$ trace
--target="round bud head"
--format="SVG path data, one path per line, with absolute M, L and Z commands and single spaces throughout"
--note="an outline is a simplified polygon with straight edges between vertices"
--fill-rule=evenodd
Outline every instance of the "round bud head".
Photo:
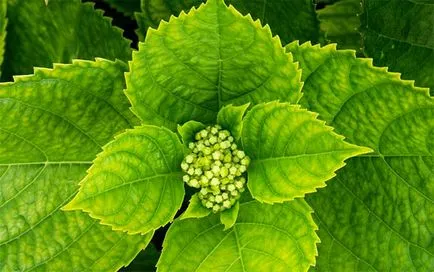
M 218 125 L 210 126 L 196 133 L 194 137 L 195 141 L 188 144 L 188 148 L 190 152 L 184 159 L 181 165 L 181 169 L 187 174 L 183 176 L 183 181 L 190 186 L 196 188 L 200 189 L 198 196 L 201 201 L 202 205 L 211 210 L 215 213 L 230 209 L 238 200 L 241 194 L 245 189 L 246 180 L 244 176 L 247 170 L 250 160 L 241 149 L 239 150 L 234 138 L 229 131 L 223 129 Z

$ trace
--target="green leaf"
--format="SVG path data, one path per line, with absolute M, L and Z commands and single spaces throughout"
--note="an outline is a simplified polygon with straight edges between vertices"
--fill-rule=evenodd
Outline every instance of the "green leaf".
M 131 55 L 130 42 L 123 38 L 121 30 L 112 26 L 110 20 L 102 16 L 102 10 L 94 10 L 92 3 L 82 3 L 78 0 L 50 0 L 47 6 L 43 0 L 16 0 L 8 2 L 8 31 L 3 69 L 3 79 L 10 79 L 12 75 L 32 73 L 34 66 L 45 67 L 51 67 L 53 63 L 70 63 L 72 59 L 76 58 L 93 60 L 96 56 L 113 60 L 118 59 L 129 60 Z
M 122 92 L 124 85 L 123 74 L 127 67 L 122 62 L 96 61 L 76 61 L 71 65 L 55 65 L 55 69 L 36 69 L 34 75 L 16 77 L 14 83 L 0 83 L 0 257 L 0 271 L 26 271 L 30 270 L 53 271 L 116 270 L 129 263 L 140 250 L 146 246 L 152 236 L 129 235 L 119 232 L 113 232 L 109 227 L 103 226 L 83 212 L 64 212 L 60 208 L 68 202 L 78 189 L 78 183 L 85 175 L 95 156 L 108 141 L 119 131 L 132 126 L 137 121 L 129 110 L 129 104 Z
M 199 218 L 207 216 L 211 213 L 211 209 L 209 209 L 203 206 L 197 194 L 194 194 L 191 198 L 188 206 L 185 212 L 179 217 L 181 220 L 191 218 Z
M 252 160 L 248 170 L 248 187 L 253 197 L 259 201 L 268 203 L 288 201 L 314 191 L 318 188 L 326 186 L 325 182 L 335 176 L 335 171 L 344 166 L 344 160 L 357 155 L 370 152 L 370 149 L 349 144 L 344 141 L 343 137 L 333 132 L 333 128 L 325 126 L 324 122 L 316 119 L 317 114 L 302 109 L 297 105 L 291 105 L 287 103 L 272 102 L 255 106 L 247 114 L 243 122 L 242 143 L 246 153 Z
M 2 65 L 4 57 L 5 46 L 6 34 L 7 36 L 6 29 L 8 21 L 6 16 L 7 14 L 7 0 L 0 0 L 0 66 Z M 0 74 L 1 76 L 1 72 L 0 70 Z
M 271 1 L 263 0 L 226 0 L 225 2 L 232 5 L 244 15 L 250 14 L 255 20 L 260 19 L 263 25 L 268 24 L 272 29 L 274 34 L 278 35 L 284 44 L 294 40 L 309 41 L 317 42 L 320 38 L 319 25 L 312 0 Z M 136 13 L 136 18 L 138 22 L 139 26 L 138 34 L 143 38 L 149 27 L 157 28 L 161 20 L 168 21 L 171 15 L 178 16 L 183 11 L 187 11 L 194 7 L 198 7 L 203 2 L 207 2 L 204 0 L 142 0 L 142 13 Z
M 135 12 L 139 12 L 141 11 L 140 4 L 140 0 L 103 0 L 106 2 L 113 8 L 120 12 L 121 12 L 128 16 L 132 16 Z
M 149 27 L 157 28 L 162 20 L 168 21 L 171 15 L 177 16 L 183 11 L 187 11 L 194 7 L 198 7 L 207 0 L 140 0 L 141 4 L 141 12 L 135 13 L 136 20 L 138 24 L 139 28 L 136 32 L 141 40 L 144 40 L 147 31 Z
M 225 129 L 229 130 L 234 138 L 237 140 L 239 140 L 241 136 L 242 126 L 242 120 L 245 113 L 249 106 L 249 103 L 241 106 L 236 106 L 230 105 L 223 107 L 219 112 L 217 116 L 217 124 L 221 125 Z
M 105 146 L 90 169 L 85 179 L 80 182 L 80 190 L 73 200 L 65 206 L 63 210 L 82 210 L 89 213 L 91 217 L 101 220 L 101 224 L 110 226 L 115 230 L 121 230 L 133 234 L 140 233 L 144 234 L 150 231 L 155 230 L 171 221 L 180 207 L 185 193 L 180 166 L 184 156 L 183 147 L 176 134 L 166 129 L 152 126 L 141 126 L 127 131 Z
M 374 59 L 374 64 L 380 66 L 388 66 L 391 71 L 402 73 L 404 79 L 416 80 L 416 85 L 431 88 L 431 94 L 434 94 L 434 11 L 434 6 L 432 1 L 422 0 L 392 0 L 388 1 L 378 0 L 364 0 L 362 19 L 362 23 L 364 50 L 366 54 Z
M 348 271 L 432 271 L 434 267 L 434 247 L 433 240 L 434 222 L 432 216 L 434 212 L 434 157 L 434 99 L 428 95 L 428 90 L 415 87 L 412 82 L 401 81 L 398 74 L 387 73 L 386 69 L 373 67 L 370 59 L 356 59 L 353 51 L 336 51 L 333 46 L 322 47 L 293 43 L 288 47 L 303 68 L 305 82 L 302 103 L 311 110 L 318 111 L 321 118 L 325 120 L 352 143 L 368 146 L 374 149 L 374 153 L 349 160 L 348 164 L 326 188 L 306 197 L 314 209 L 316 221 L 320 228 L 319 234 L 322 242 L 319 247 L 318 270 Z
M 153 272 L 157 269 L 155 267 L 158 260 L 160 256 L 160 253 L 152 243 L 150 243 L 146 248 L 145 250 L 141 251 L 133 261 L 127 267 L 120 270 L 122 272 Z
M 191 142 L 196 140 L 194 138 L 197 132 L 207 127 L 206 126 L 206 125 L 196 121 L 188 121 L 182 125 L 178 125 L 178 126 L 177 130 L 181 137 L 182 141 L 185 145 L 189 145 L 187 144 Z
M 146 42 L 139 45 L 139 51 L 133 53 L 133 59 L 130 63 L 130 71 L 127 75 L 127 88 L 126 93 L 133 105 L 133 110 L 145 124 L 157 124 L 176 130 L 176 125 L 191 120 L 214 124 L 220 107 L 228 104 L 241 105 L 248 103 L 257 104 L 265 101 L 278 100 L 295 103 L 299 100 L 301 87 L 300 74 L 290 54 L 285 54 L 277 37 L 272 38 L 268 26 L 263 28 L 258 21 L 254 22 L 249 16 L 243 17 L 232 7 L 227 7 L 222 0 L 210 0 L 197 10 L 193 10 L 187 15 L 182 13 L 179 18 L 172 17 L 169 23 L 162 23 L 158 30 L 148 31 Z
M 220 219 L 221 223 L 225 226 L 224 230 L 227 230 L 231 228 L 235 223 L 237 219 L 239 211 L 239 200 L 234 206 L 229 209 L 224 211 L 220 213 Z
M 167 233 L 163 245 L 163 252 L 157 265 L 158 271 L 244 271 L 306 271 L 310 266 L 315 264 L 316 246 L 319 240 L 315 232 L 317 228 L 311 216 L 311 209 L 304 200 L 299 199 L 283 204 L 268 205 L 253 201 L 240 204 L 239 216 L 237 221 L 231 229 L 223 232 L 223 227 L 220 222 L 218 214 L 199 219 L 178 220 L 174 222 Z
M 317 11 L 318 17 L 320 21 L 320 27 L 322 31 L 326 33 L 326 37 L 329 42 L 333 42 L 338 44 L 339 48 L 348 49 L 353 49 L 360 51 L 362 47 L 362 38 L 359 29 L 361 24 L 359 15 L 361 14 L 361 0 L 341 0 L 334 3 L 334 4 L 325 6 L 324 8 Z

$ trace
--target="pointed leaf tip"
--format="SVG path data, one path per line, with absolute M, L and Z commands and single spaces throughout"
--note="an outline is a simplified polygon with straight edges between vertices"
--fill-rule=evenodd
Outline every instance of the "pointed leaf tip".
M 172 220 L 183 202 L 184 190 L 180 165 L 184 155 L 183 147 L 176 134 L 166 129 L 152 126 L 141 126 L 124 132 L 103 148 L 103 152 L 99 154 L 87 176 L 80 184 L 80 190 L 73 200 L 63 208 L 67 210 L 82 210 L 88 213 L 91 217 L 101 220 L 102 224 L 111 226 L 115 230 L 121 230 L 132 234 L 139 233 L 143 234 L 159 228 Z
M 246 153 L 251 157 L 252 161 L 248 171 L 248 186 L 254 198 L 268 203 L 288 201 L 314 191 L 318 188 L 325 187 L 326 181 L 334 177 L 337 170 L 344 166 L 345 159 L 372 151 L 368 148 L 356 146 L 343 141 L 343 137 L 333 132 L 331 127 L 326 126 L 324 122 L 317 119 L 317 114 L 287 103 L 271 102 L 253 107 L 246 116 L 243 122 L 242 142 Z

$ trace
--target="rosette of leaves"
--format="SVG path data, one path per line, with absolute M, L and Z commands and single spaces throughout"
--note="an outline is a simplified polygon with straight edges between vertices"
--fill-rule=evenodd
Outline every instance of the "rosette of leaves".
M 301 74 L 291 55 L 286 53 L 277 37 L 272 37 L 271 30 L 248 16 L 243 16 L 220 0 L 210 0 L 206 4 L 161 24 L 157 30 L 150 30 L 145 41 L 133 55 L 127 79 L 126 93 L 132 105 L 132 110 L 143 124 L 127 131 L 105 146 L 81 183 L 80 191 L 63 210 L 81 210 L 113 229 L 131 234 L 145 234 L 173 221 L 182 204 L 185 194 L 181 164 L 185 158 L 188 163 L 193 163 L 188 147 L 194 140 L 195 135 L 207 126 L 216 124 L 230 133 L 232 140 L 251 160 L 247 173 L 247 190 L 241 194 L 241 198 L 222 212 L 202 205 L 198 192 L 191 196 L 189 206 L 170 228 L 165 239 L 163 252 L 158 265 L 159 271 L 198 270 L 239 270 L 254 271 L 258 269 L 274 271 L 293 269 L 304 272 L 315 263 L 317 236 L 317 228 L 311 216 L 312 210 L 302 198 L 307 193 L 314 192 L 332 178 L 348 158 L 370 152 L 370 149 L 347 143 L 313 113 L 297 105 L 301 97 Z
M 125 66 L 121 61 L 75 61 L 70 65 L 57 65 L 52 69 L 35 69 L 35 75 L 15 78 L 15 82 L 0 85 L 0 241 L 0 271 L 50 270 L 97 270 L 112 271 L 128 264 L 149 242 L 154 230 L 174 220 L 167 233 L 158 265 L 158 271 L 305 271 L 309 269 L 345 271 L 430 271 L 434 269 L 433 226 L 433 198 L 434 102 L 426 90 L 419 88 L 382 68 L 374 68 L 370 60 L 356 58 L 353 51 L 339 51 L 333 46 L 320 47 L 294 42 L 283 49 L 278 37 L 273 37 L 269 28 L 217 0 L 210 0 L 204 5 L 161 24 L 157 30 L 150 30 L 145 41 L 134 54 L 127 77 L 126 92 L 135 116 L 128 110 L 129 104 L 122 92 Z M 217 124 L 229 131 L 237 145 L 251 160 L 247 173 L 247 188 L 232 208 L 216 214 L 202 206 L 196 194 L 187 197 L 190 203 L 175 220 L 185 196 L 181 165 L 195 134 L 206 126 Z M 348 165 L 335 173 L 349 157 Z M 82 179 L 77 195 L 77 182 Z

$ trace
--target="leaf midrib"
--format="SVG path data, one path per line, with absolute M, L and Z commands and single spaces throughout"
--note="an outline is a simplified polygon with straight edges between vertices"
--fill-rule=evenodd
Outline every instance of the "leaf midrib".
M 351 149 L 339 149 L 341 150 L 336 150 L 323 152 L 313 153 L 307 153 L 295 155 L 282 156 L 266 158 L 259 159 L 255 159 L 251 162 L 254 163 L 260 162 L 261 163 L 269 161 L 284 160 L 290 160 L 303 157 L 311 157 L 324 155 L 336 153 L 338 154 L 341 153 L 350 153 Z
M 157 182 L 161 181 L 160 178 L 165 177 L 163 178 L 172 177 L 179 177 L 184 173 L 180 171 L 176 172 L 173 172 L 165 174 L 159 174 L 129 181 L 112 187 L 106 190 L 96 193 L 97 194 L 88 195 L 79 202 L 83 202 L 89 199 L 92 199 L 99 196 L 104 194 L 118 189 L 125 186 L 129 186 L 140 182 Z M 88 210 L 84 209 L 82 210 L 86 211 Z

